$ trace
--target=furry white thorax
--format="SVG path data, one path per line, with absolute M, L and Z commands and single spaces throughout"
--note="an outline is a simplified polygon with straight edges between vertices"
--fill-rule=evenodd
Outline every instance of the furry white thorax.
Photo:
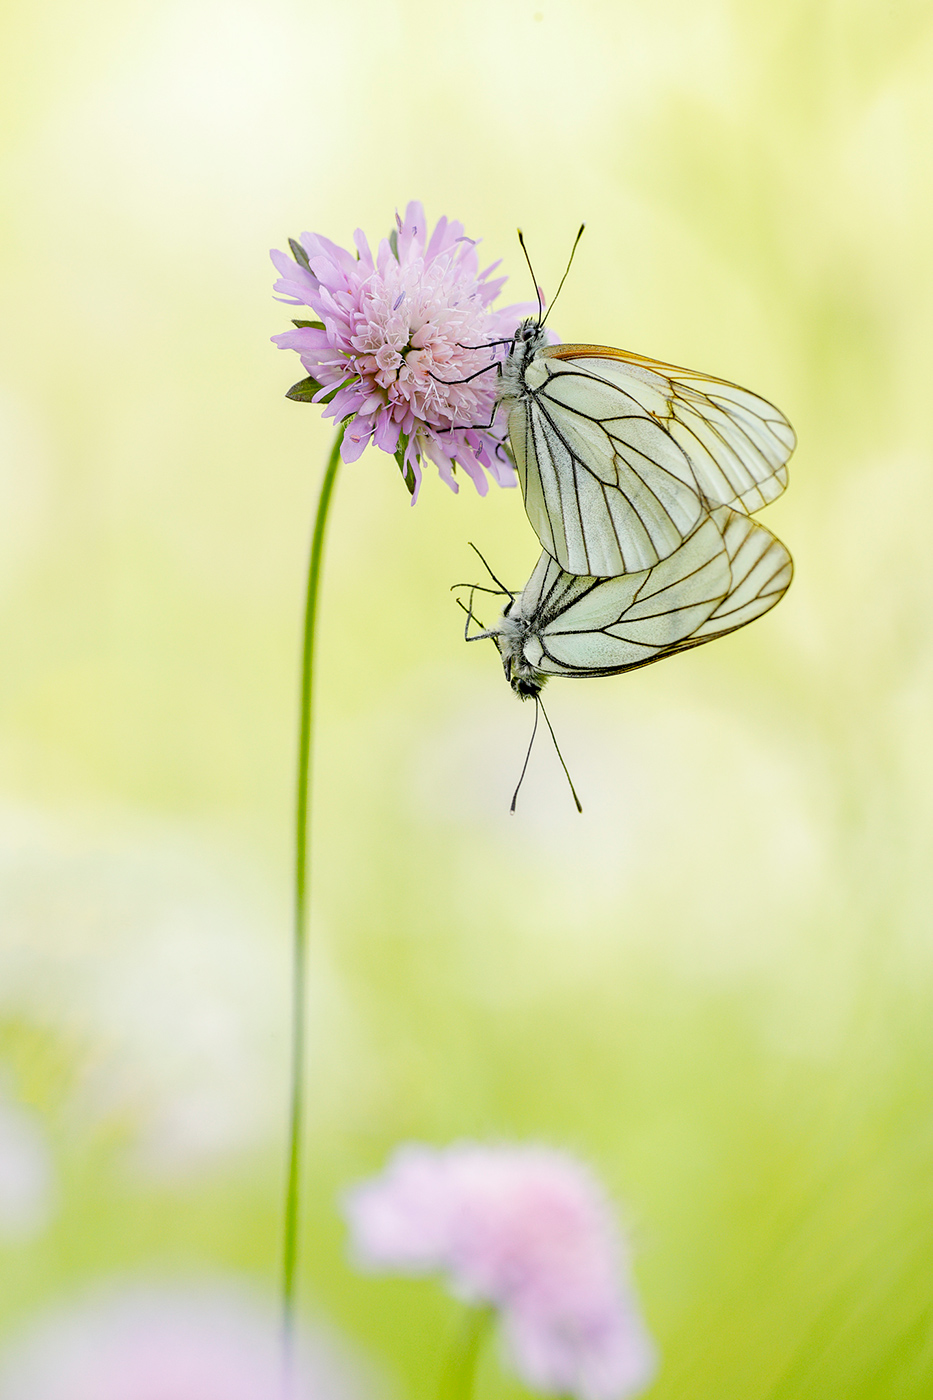
M 516 332 L 508 355 L 503 364 L 497 392 L 498 402 L 520 400 L 527 395 L 529 388 L 539 386 L 527 384 L 527 372 L 536 355 L 549 344 L 547 331 L 536 318 L 527 318 L 520 323 Z
M 521 594 L 507 603 L 500 620 L 491 631 L 502 658 L 505 675 L 514 692 L 523 700 L 538 695 L 548 677 L 536 669 L 526 657 L 525 652 L 526 643 L 533 634 L 532 624 L 521 612 Z

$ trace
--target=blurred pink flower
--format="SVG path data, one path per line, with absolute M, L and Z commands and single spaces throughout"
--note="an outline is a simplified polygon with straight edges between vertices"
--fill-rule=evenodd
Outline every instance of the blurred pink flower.
M 422 456 L 430 458 L 455 492 L 454 466 L 461 466 L 483 495 L 488 490 L 486 471 L 503 487 L 516 481 L 503 445 L 504 431 L 490 426 L 498 377 L 494 369 L 476 374 L 502 358 L 502 349 L 488 344 L 512 335 L 526 307 L 488 310 L 506 278 L 489 279 L 497 263 L 479 272 L 475 241 L 465 236 L 462 224 L 442 218 L 429 238 L 422 204 L 411 201 L 390 238 L 381 240 L 374 258 L 362 229 L 354 233 L 355 255 L 317 234 L 304 233 L 300 243 L 291 242 L 296 261 L 276 249 L 270 255 L 281 276 L 274 285 L 282 300 L 311 307 L 320 320 L 273 337 L 278 347 L 298 350 L 305 370 L 320 388 L 293 386 L 292 396 L 326 403 L 325 416 L 349 421 L 340 451 L 344 462 L 357 461 L 368 443 L 395 455 L 414 500 L 419 492 Z
M 279 1321 L 276 1313 L 259 1304 L 250 1293 L 228 1285 L 199 1288 L 146 1287 L 138 1284 L 111 1290 L 43 1316 L 0 1357 L 0 1400 L 279 1400 L 283 1393 Z M 347 1400 L 359 1391 L 349 1382 L 345 1366 L 323 1342 L 303 1340 L 288 1400 Z
M 588 1169 L 566 1154 L 539 1147 L 490 1147 L 463 1142 L 442 1150 L 414 1144 L 399 1148 L 382 1175 L 349 1191 L 344 1203 L 356 1259 L 365 1267 L 413 1272 L 443 1271 L 455 1293 L 471 1302 L 490 1304 L 499 1309 L 506 1344 L 516 1370 L 527 1384 L 539 1390 L 593 1400 L 619 1400 L 644 1388 L 655 1374 L 654 1350 L 643 1327 L 627 1275 L 627 1263 L 608 1200 Z

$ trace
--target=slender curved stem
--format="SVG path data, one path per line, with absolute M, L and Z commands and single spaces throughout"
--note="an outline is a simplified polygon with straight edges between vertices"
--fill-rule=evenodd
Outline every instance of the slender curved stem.
M 478 1359 L 482 1344 L 490 1329 L 494 1318 L 494 1311 L 490 1306 L 469 1306 L 461 1322 L 459 1333 L 447 1358 L 441 1375 L 439 1400 L 472 1400 Z
M 339 429 L 322 480 L 312 537 L 305 607 L 302 657 L 299 744 L 297 778 L 295 842 L 295 888 L 291 1020 L 291 1069 L 288 1168 L 284 1218 L 282 1294 L 286 1377 L 290 1374 L 296 1297 L 302 1145 L 305 1054 L 306 976 L 310 882 L 309 852 L 311 821 L 310 785 L 311 781 L 315 626 L 325 531 L 340 455 L 343 427 Z

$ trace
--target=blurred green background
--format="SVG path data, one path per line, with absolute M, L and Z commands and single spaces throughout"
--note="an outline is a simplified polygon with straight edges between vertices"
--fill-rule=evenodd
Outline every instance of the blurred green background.
M 377 240 L 410 197 L 463 223 L 510 275 L 505 302 L 532 295 L 514 231 L 522 224 L 543 287 L 553 294 L 580 220 L 588 227 L 554 320 L 562 339 L 607 342 L 738 380 L 780 404 L 800 434 L 790 489 L 762 518 L 793 550 L 797 581 L 778 611 L 733 638 L 633 676 L 549 687 L 550 713 L 586 808 L 578 818 L 548 744 L 536 750 L 516 817 L 507 812 L 533 718 L 509 693 L 491 646 L 467 647 L 449 585 L 478 577 L 469 539 L 518 587 L 538 554 L 517 492 L 451 495 L 430 469 L 414 511 L 392 460 L 372 450 L 339 477 L 328 548 L 319 659 L 309 1142 L 302 1306 L 345 1331 L 408 1396 L 431 1397 L 456 1310 L 433 1283 L 359 1278 L 348 1269 L 335 1197 L 406 1139 L 541 1140 L 581 1154 L 605 1179 L 632 1234 L 645 1315 L 663 1356 L 656 1399 L 927 1396 L 933 1388 L 930 852 L 933 811 L 930 383 L 933 21 L 928 3 L 576 0 L 381 3 L 13 1 L 0 18 L 0 877 L 0 1094 L 32 1111 L 55 1164 L 46 1227 L 0 1244 L 0 1338 L 42 1307 L 111 1274 L 227 1270 L 276 1285 L 283 1162 L 291 819 L 301 596 L 316 488 L 332 435 L 315 410 L 283 399 L 300 363 L 269 345 L 290 311 L 272 300 L 268 249 L 309 228 L 347 246 L 357 225 Z M 479 1380 L 484 1398 L 519 1394 L 489 1354 Z

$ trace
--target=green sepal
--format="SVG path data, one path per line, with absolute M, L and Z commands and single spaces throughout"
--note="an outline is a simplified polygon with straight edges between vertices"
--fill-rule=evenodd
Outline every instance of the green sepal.
M 315 394 L 319 392 L 322 387 L 318 381 L 309 376 L 293 385 L 286 393 L 286 398 L 300 402 L 311 402 Z
M 310 376 L 297 383 L 287 392 L 286 397 L 301 402 L 311 402 L 315 393 L 323 387 Z M 330 404 L 342 388 L 353 381 L 354 376 L 350 377 L 334 387 L 316 401 L 320 405 L 326 405 Z M 351 413 L 342 420 L 345 424 L 351 421 L 355 414 Z
M 317 321 L 297 319 L 293 319 L 292 324 L 297 328 L 312 328 L 326 330 L 324 323 Z
M 388 236 L 388 242 L 391 250 L 397 262 L 400 261 L 398 249 L 398 229 L 393 228 Z
M 399 442 L 394 455 L 406 486 L 410 495 L 414 495 L 416 487 L 416 479 L 411 464 L 405 460 L 405 454 L 410 439 L 403 432 L 399 438 Z
M 297 263 L 310 273 L 311 271 L 308 257 L 302 245 L 296 240 L 289 238 L 288 242 L 294 258 Z

